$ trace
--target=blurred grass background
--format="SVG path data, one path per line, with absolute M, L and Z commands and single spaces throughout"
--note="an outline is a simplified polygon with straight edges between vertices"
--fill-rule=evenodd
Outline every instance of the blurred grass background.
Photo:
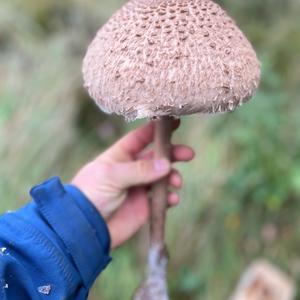
M 183 119 L 183 124 L 173 140 L 191 144 L 197 151 L 197 158 L 193 164 L 180 166 L 185 179 L 181 205 L 169 213 L 168 230 L 168 242 L 172 259 L 169 268 L 169 279 L 172 299 L 211 300 L 226 299 L 232 291 L 242 271 L 255 257 L 265 257 L 281 267 L 300 283 L 300 107 L 300 0 L 219 0 L 220 4 L 228 10 L 255 46 L 262 62 L 263 76 L 261 87 L 255 99 L 232 114 L 213 116 L 195 116 Z M 131 128 L 138 124 L 126 124 L 119 118 L 102 114 L 89 99 L 82 87 L 81 64 L 87 46 L 96 31 L 124 1 L 59 0 L 0 0 L 0 211 L 15 209 L 28 200 L 28 189 L 33 185 L 53 175 L 60 175 L 66 182 L 82 164 L 94 156 Z M 90 298 L 106 300 L 129 299 L 140 280 L 144 267 L 147 238 L 145 229 L 133 240 L 113 253 L 114 260 L 95 285 Z

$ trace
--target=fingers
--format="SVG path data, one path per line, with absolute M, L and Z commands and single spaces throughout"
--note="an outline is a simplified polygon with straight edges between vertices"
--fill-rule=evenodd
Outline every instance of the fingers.
M 128 163 L 117 164 L 111 167 L 107 175 L 109 176 L 111 181 L 116 182 L 116 183 L 120 189 L 125 189 L 133 186 L 144 185 L 150 184 L 164 177 L 169 173 L 168 179 L 168 183 L 171 187 L 176 188 L 181 188 L 182 184 L 182 177 L 179 172 L 175 169 L 171 170 L 171 166 L 169 162 L 163 159 L 164 160 L 143 160 L 135 161 Z
M 180 203 L 180 199 L 179 195 L 174 192 L 170 192 L 168 195 L 167 202 L 168 200 L 168 206 L 171 207 L 178 205 Z
M 129 133 L 122 138 L 103 154 L 107 156 L 109 154 L 111 160 L 124 161 L 134 158 L 134 157 L 151 143 L 152 143 L 154 135 L 154 122 L 151 122 L 134 130 Z M 180 126 L 180 119 L 174 119 L 172 129 L 175 130 Z
M 121 153 L 124 153 L 126 156 L 131 157 L 136 153 L 137 153 L 144 149 L 148 144 L 152 142 L 154 133 L 154 124 L 155 123 L 151 122 L 141 127 L 134 130 L 126 135 L 122 138 L 117 143 L 112 146 L 111 150 L 114 151 Z
M 137 188 L 130 191 L 127 199 L 122 205 L 118 211 L 112 216 L 108 222 L 108 226 L 111 238 L 111 247 L 116 248 L 133 235 L 140 227 L 146 223 L 149 218 L 150 212 L 148 197 L 143 188 Z M 168 202 L 168 207 L 173 207 L 179 204 L 180 200 L 179 196 L 175 193 L 172 192 L 168 194 L 167 200 Z
M 176 145 L 172 147 L 171 157 L 172 161 L 183 161 L 187 162 L 193 159 L 195 155 L 195 153 L 193 149 L 192 148 L 185 145 Z
M 182 178 L 178 170 L 173 169 L 170 174 L 168 178 L 168 183 L 170 187 L 178 189 L 179 188 L 181 188 L 182 184 Z M 167 199 L 169 208 L 170 207 L 178 205 L 180 201 L 180 199 L 179 195 L 175 192 L 170 192 L 169 191 Z
M 195 155 L 195 154 L 194 150 L 190 147 L 185 145 L 173 145 L 171 151 L 171 161 L 174 162 L 187 162 L 193 159 Z M 146 152 L 141 154 L 139 157 L 141 159 L 152 159 L 154 156 L 154 151 L 152 150 L 150 150 Z
M 178 171 L 176 170 L 172 170 L 170 174 L 168 179 L 168 183 L 171 187 L 176 188 L 181 188 L 182 186 L 182 177 Z
M 150 184 L 166 176 L 170 173 L 171 169 L 171 163 L 167 160 L 163 159 L 161 160 L 141 160 L 133 161 L 125 163 L 113 164 L 109 166 L 106 173 L 109 178 L 110 182 L 114 182 L 115 186 L 121 190 L 126 189 L 133 186 L 145 185 Z
M 147 124 L 136 129 L 132 131 L 126 135 L 113 145 L 106 151 L 99 156 L 99 159 L 112 162 L 121 161 L 126 161 L 132 159 L 135 153 L 142 151 L 148 144 L 152 142 L 154 133 L 154 124 L 155 123 L 151 122 Z

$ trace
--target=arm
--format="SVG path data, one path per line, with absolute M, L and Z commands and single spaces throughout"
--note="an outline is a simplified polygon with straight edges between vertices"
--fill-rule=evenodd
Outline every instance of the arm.
M 58 178 L 53 178 L 36 187 L 31 190 L 32 202 L 16 212 L 3 215 L 0 219 L 0 247 L 3 253 L 0 252 L 0 299 L 42 299 L 48 292 L 52 299 L 86 299 L 90 288 L 96 278 L 110 261 L 109 250 L 118 246 L 128 239 L 147 221 L 149 213 L 148 200 L 148 186 L 155 181 L 169 174 L 169 180 L 170 186 L 177 187 L 181 186 L 181 178 L 177 170 L 172 170 L 170 164 L 165 161 L 153 161 L 151 150 L 143 150 L 152 142 L 153 134 L 153 126 L 149 124 L 134 131 L 122 139 L 105 152 L 82 168 L 73 179 L 71 185 L 63 185 Z M 173 161 L 187 161 L 193 158 L 193 152 L 188 146 L 173 146 Z M 172 192 L 169 196 L 169 204 L 174 205 L 178 203 L 179 199 L 176 193 Z
M 86 299 L 90 287 L 97 276 L 106 266 L 110 260 L 109 254 L 110 238 L 105 222 L 98 212 L 79 190 L 70 185 L 63 185 L 58 178 L 53 178 L 31 190 L 33 201 L 18 211 L 6 214 L 0 218 L 0 246 L 2 250 L 0 254 L 0 276 L 3 280 L 0 284 L 0 299 L 26 300 L 31 299 L 43 299 L 44 293 L 49 293 L 52 299 Z

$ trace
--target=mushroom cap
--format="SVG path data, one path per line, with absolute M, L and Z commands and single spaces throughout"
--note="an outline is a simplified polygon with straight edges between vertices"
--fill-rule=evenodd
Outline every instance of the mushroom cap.
M 210 0 L 131 0 L 112 16 L 110 20 L 100 29 L 88 49 L 83 64 L 83 73 L 85 86 L 92 97 L 103 111 L 122 115 L 128 120 L 166 116 L 178 116 L 199 113 L 213 113 L 231 111 L 251 98 L 258 87 L 260 76 L 260 65 L 255 52 L 247 39 L 234 22 L 219 5 Z

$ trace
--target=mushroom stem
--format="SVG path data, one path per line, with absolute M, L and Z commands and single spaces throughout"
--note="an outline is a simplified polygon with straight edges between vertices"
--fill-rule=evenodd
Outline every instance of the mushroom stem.
M 167 204 L 167 179 L 165 178 L 152 185 L 152 198 L 150 202 L 150 244 L 148 256 L 148 265 L 147 276 L 138 289 L 134 297 L 134 300 L 169 300 L 166 277 L 166 271 L 168 259 L 168 255 L 164 239 L 165 235 L 165 223 Z M 161 159 L 162 158 L 170 159 L 172 124 L 172 117 L 163 117 L 155 122 L 154 152 L 155 158 Z
M 152 189 L 152 197 L 150 207 L 151 207 L 150 226 L 150 247 L 156 247 L 160 246 L 163 250 L 165 244 L 164 240 L 165 232 L 165 221 L 167 205 L 167 184 L 166 179 L 163 179 L 153 184 Z M 171 140 L 172 128 L 172 117 L 163 117 L 155 122 L 155 129 L 154 146 L 155 158 L 159 159 L 163 158 L 170 159 Z

